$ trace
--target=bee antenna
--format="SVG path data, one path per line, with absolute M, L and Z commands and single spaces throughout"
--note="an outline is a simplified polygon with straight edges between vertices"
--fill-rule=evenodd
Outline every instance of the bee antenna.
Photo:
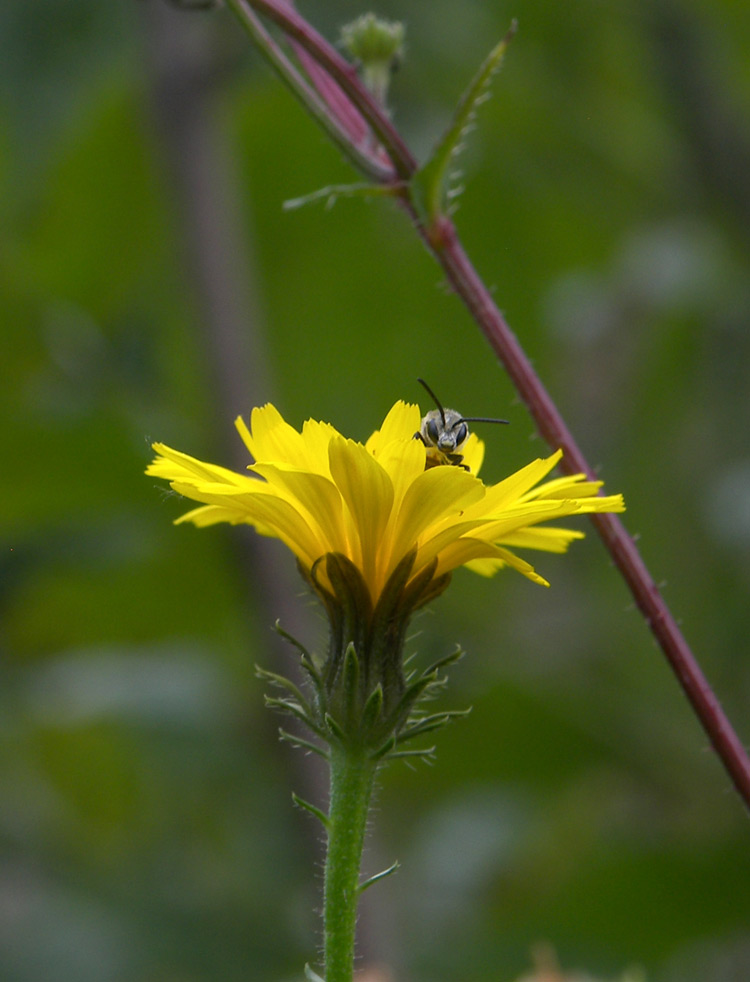
M 445 412 L 440 402 L 431 388 L 423 379 L 418 377 L 417 380 L 426 390 L 436 405 L 440 413 L 443 425 L 446 426 Z
M 461 422 L 476 422 L 489 423 L 508 424 L 511 422 L 504 419 L 480 417 L 461 417 L 454 425 L 454 426 Z

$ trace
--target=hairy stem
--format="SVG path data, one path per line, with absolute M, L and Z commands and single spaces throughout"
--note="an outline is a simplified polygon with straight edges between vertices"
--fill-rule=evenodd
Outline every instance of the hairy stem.
M 325 976 L 326 982 L 352 982 L 360 867 L 370 800 L 377 764 L 363 752 L 353 748 L 342 749 L 337 747 L 331 749 L 331 789 L 327 829 L 328 833 L 328 846 L 325 868 L 324 907 L 324 930 Z

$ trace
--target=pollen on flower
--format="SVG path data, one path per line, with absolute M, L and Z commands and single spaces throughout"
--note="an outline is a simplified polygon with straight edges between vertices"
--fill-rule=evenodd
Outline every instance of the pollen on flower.
M 624 511 L 622 495 L 601 496 L 600 484 L 580 475 L 545 480 L 561 458 L 561 451 L 534 461 L 496 484 L 485 485 L 478 476 L 484 452 L 483 443 L 472 433 L 461 450 L 467 468 L 450 466 L 425 467 L 425 446 L 413 437 L 420 427 L 419 407 L 399 401 L 392 407 L 378 430 L 363 444 L 345 438 L 330 424 L 309 420 L 297 432 L 271 404 L 253 410 L 249 427 L 239 418 L 236 427 L 252 459 L 245 475 L 196 459 L 161 444 L 153 444 L 158 455 L 146 473 L 168 480 L 176 492 L 200 505 L 176 520 L 202 527 L 221 522 L 253 525 L 259 533 L 281 539 L 295 555 L 304 571 L 326 590 L 336 591 L 321 560 L 333 554 L 344 557 L 359 571 L 374 606 L 404 557 L 413 556 L 408 582 L 437 580 L 461 565 L 487 577 L 509 566 L 538 584 L 549 585 L 515 549 L 562 553 L 584 533 L 548 524 L 577 514 Z

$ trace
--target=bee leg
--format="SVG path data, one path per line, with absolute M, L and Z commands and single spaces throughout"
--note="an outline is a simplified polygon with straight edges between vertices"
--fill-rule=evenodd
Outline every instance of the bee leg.
M 450 465 L 460 467 L 465 470 L 469 471 L 471 469 L 463 463 L 463 455 L 459 453 L 449 453 L 444 456 L 446 456 Z
M 416 431 L 413 437 L 413 439 L 419 440 L 424 446 L 428 446 L 427 442 L 420 431 Z

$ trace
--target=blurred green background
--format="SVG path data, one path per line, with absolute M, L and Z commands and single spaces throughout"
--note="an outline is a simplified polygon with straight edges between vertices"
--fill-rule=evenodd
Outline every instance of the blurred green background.
M 315 764 L 278 742 L 252 666 L 282 664 L 270 626 L 278 615 L 311 646 L 323 641 L 323 623 L 297 581 L 290 555 L 239 530 L 171 527 L 184 507 L 143 475 L 152 438 L 218 462 L 243 466 L 231 419 L 270 397 L 295 426 L 311 415 L 365 439 L 397 398 L 425 402 L 417 374 L 466 414 L 507 416 L 512 426 L 486 430 L 485 478 L 496 480 L 545 450 L 492 354 L 395 206 L 350 200 L 283 213 L 283 201 L 355 176 L 256 55 L 228 11 L 183 13 L 155 1 L 13 0 L 0 6 L 0 316 L 2 320 L 2 549 L 0 561 L 0 977 L 7 982 L 187 982 L 300 979 L 302 963 L 316 958 L 320 844 L 311 819 L 291 807 L 291 788 L 326 800 Z M 377 11 L 408 23 L 408 58 L 392 84 L 393 116 L 417 154 L 424 158 L 481 58 L 517 15 L 520 30 L 463 158 L 465 190 L 456 220 L 464 242 L 609 490 L 625 492 L 628 524 L 742 738 L 750 740 L 750 453 L 747 397 L 750 378 L 750 17 L 737 0 L 388 2 Z M 535 557 L 553 587 L 546 591 L 508 572 L 489 582 L 459 570 L 448 593 L 414 624 L 422 657 L 439 656 L 459 640 L 469 654 L 453 671 L 445 707 L 473 706 L 471 717 L 440 733 L 435 768 L 391 766 L 384 772 L 366 871 L 401 860 L 403 870 L 367 894 L 362 919 L 362 956 L 410 982 L 503 982 L 522 974 L 535 941 L 551 941 L 564 963 L 611 977 L 629 964 L 643 965 L 650 982 L 745 982 L 750 976 L 750 860 L 747 816 L 594 533 L 565 557 Z M 300 5 L 329 38 L 364 9 L 339 0 Z

